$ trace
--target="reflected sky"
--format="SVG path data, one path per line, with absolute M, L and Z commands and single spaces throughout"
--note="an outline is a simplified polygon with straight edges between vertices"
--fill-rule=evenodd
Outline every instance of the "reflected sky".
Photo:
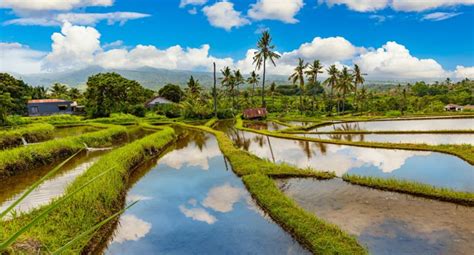
M 335 171 L 338 176 L 348 173 L 370 176 L 387 177 L 393 177 L 412 180 L 441 187 L 446 187 L 464 191 L 474 192 L 474 167 L 468 163 L 455 156 L 433 152 L 368 148 L 320 143 L 268 137 L 250 132 L 231 130 L 227 130 L 227 134 L 231 137 L 238 146 L 262 158 L 277 162 L 285 162 L 303 168 L 310 167 L 320 170 Z
M 177 142 L 176 149 L 170 152 L 149 168 L 142 178 L 138 180 L 128 193 L 127 197 L 146 198 L 128 210 L 121 219 L 127 217 L 138 224 L 121 224 L 109 246 L 105 254 L 298 254 L 308 253 L 276 224 L 261 215 L 239 178 L 235 176 L 220 152 L 215 137 L 194 131 Z
M 249 128 L 255 129 L 258 130 L 264 130 L 275 131 L 282 130 L 288 128 L 288 127 L 277 123 L 272 121 L 268 121 L 264 122 L 256 121 L 249 122 L 245 121 L 243 126 Z
M 467 207 L 439 201 L 415 197 L 408 195 L 371 189 L 355 185 L 348 184 L 339 179 L 320 181 L 312 179 L 289 179 L 276 181 L 280 188 L 306 210 L 314 213 L 318 216 L 339 226 L 344 230 L 356 236 L 360 242 L 367 246 L 371 254 L 472 254 L 474 247 L 474 208 Z
M 297 134 L 301 136 L 322 139 L 331 139 L 349 141 L 357 142 L 361 141 L 370 142 L 378 142 L 401 143 L 423 143 L 432 145 L 447 144 L 467 144 L 474 145 L 474 134 Z
M 354 130 L 379 131 L 383 130 L 402 131 L 418 130 L 422 131 L 431 130 L 461 130 L 474 129 L 474 118 L 459 118 L 457 119 L 441 119 L 419 120 L 407 120 L 385 121 L 350 122 L 346 123 L 337 123 L 330 125 L 321 126 L 310 130 L 311 131 L 329 132 L 332 131 L 349 131 Z

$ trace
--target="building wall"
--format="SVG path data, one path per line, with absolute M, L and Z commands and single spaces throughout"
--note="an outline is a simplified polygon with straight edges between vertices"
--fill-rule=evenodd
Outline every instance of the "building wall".
M 50 103 L 28 103 L 27 108 L 28 106 L 28 115 L 31 116 L 41 116 L 45 115 L 62 114 L 72 114 L 73 110 L 71 106 L 71 102 L 52 102 Z M 60 110 L 59 107 L 61 105 L 67 105 L 67 108 L 64 110 Z M 36 106 L 38 111 L 36 112 L 34 108 L 35 108 Z

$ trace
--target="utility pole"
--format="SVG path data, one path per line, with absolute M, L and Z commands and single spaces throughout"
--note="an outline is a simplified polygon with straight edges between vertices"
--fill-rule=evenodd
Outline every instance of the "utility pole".
M 214 61 L 213 64 L 213 70 L 214 86 L 213 90 L 214 104 L 214 117 L 217 118 L 217 97 L 216 80 L 216 65 Z

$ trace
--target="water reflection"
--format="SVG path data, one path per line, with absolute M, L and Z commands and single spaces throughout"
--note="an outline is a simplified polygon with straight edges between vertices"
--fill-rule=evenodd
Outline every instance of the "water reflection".
M 128 210 L 125 215 L 132 215 L 141 221 L 149 224 L 150 228 L 144 235 L 133 235 L 141 237 L 136 240 L 119 238 L 125 233 L 138 231 L 126 229 L 124 224 L 118 229 L 106 252 L 108 254 L 158 254 L 162 253 L 183 254 L 304 254 L 308 253 L 277 225 L 261 215 L 261 211 L 256 208 L 240 179 L 228 168 L 214 137 L 201 132 L 188 132 L 180 131 L 180 140 L 173 149 L 162 158 L 137 173 L 141 178 L 131 177 L 132 181 L 138 180 L 131 189 L 128 196 L 148 198 Z
M 34 208 L 47 204 L 53 199 L 61 196 L 69 184 L 78 176 L 83 173 L 97 161 L 107 151 L 98 151 L 94 152 L 84 152 L 78 155 L 66 164 L 53 176 L 40 185 L 19 204 L 15 208 L 16 211 L 21 212 L 27 212 Z M 4 210 L 20 197 L 28 187 L 38 180 L 52 169 L 55 165 L 49 165 L 35 170 L 22 173 L 19 175 L 10 177 L 1 182 L 0 183 L 0 211 Z
M 239 148 L 246 150 L 260 157 L 276 162 L 285 162 L 303 168 L 310 167 L 321 170 L 335 171 L 338 176 L 347 173 L 388 178 L 393 177 L 417 181 L 441 187 L 446 187 L 466 191 L 474 192 L 474 167 L 468 163 L 454 156 L 433 152 L 368 148 L 351 146 L 347 146 L 305 141 L 292 140 L 269 137 L 249 132 L 236 130 L 229 125 L 229 129 L 223 129 Z
M 422 131 L 433 130 L 459 130 L 474 129 L 474 118 L 459 118 L 457 119 L 439 119 L 417 120 L 405 120 L 383 121 L 352 122 L 346 123 L 336 123 L 329 125 L 322 126 L 312 129 L 311 131 L 329 132 L 332 131 L 350 131 L 365 130 L 369 131 L 384 130 L 403 131 L 418 130 Z
M 320 217 L 339 226 L 344 230 L 356 236 L 360 242 L 367 246 L 371 254 L 471 254 L 474 249 L 474 208 L 467 207 L 390 192 L 381 191 L 348 184 L 339 179 L 324 181 L 305 179 L 289 179 L 276 181 L 281 189 L 307 211 L 313 212 Z
M 100 130 L 101 128 L 90 126 L 73 126 L 69 127 L 56 127 L 53 133 L 53 137 L 56 139 L 63 138 L 69 136 L 78 136 L 87 133 Z
M 151 224 L 138 218 L 132 214 L 124 214 L 120 219 L 118 226 L 117 234 L 114 239 L 114 243 L 115 242 L 120 244 L 129 241 L 136 241 L 142 238 L 148 234 L 152 228 Z
M 474 134 L 301 134 L 301 136 L 310 137 L 321 139 L 331 139 L 357 142 L 361 141 L 370 142 L 378 142 L 401 143 L 423 143 L 432 145 L 447 144 L 469 144 L 474 145 Z
M 282 125 L 275 122 L 269 121 L 264 122 L 262 121 L 246 121 L 243 126 L 245 127 L 254 129 L 259 130 L 264 130 L 275 131 L 282 130 L 288 128 L 287 126 Z

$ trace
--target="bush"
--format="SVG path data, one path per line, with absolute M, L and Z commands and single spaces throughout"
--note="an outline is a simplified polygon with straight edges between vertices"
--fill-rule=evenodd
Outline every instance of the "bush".
M 234 118 L 234 112 L 230 109 L 219 109 L 217 112 L 217 116 L 219 119 L 223 119 Z
M 155 107 L 156 111 L 156 113 L 160 115 L 164 115 L 169 118 L 176 118 L 181 116 L 181 110 L 178 105 L 172 104 L 161 104 Z
M 385 114 L 386 117 L 398 117 L 402 115 L 400 111 L 396 110 L 389 110 L 391 111 L 387 111 Z
M 131 107 L 130 112 L 133 115 L 139 117 L 145 117 L 146 113 L 146 109 L 143 105 L 139 104 Z

